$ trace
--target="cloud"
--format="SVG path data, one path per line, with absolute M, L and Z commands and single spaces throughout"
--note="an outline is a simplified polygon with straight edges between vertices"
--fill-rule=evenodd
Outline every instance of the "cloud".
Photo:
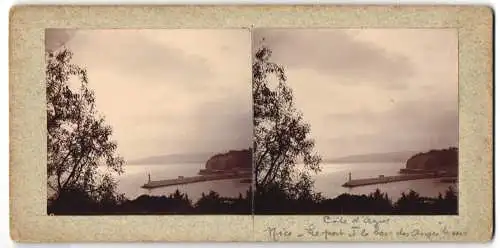
M 137 132 L 141 132 L 141 130 L 154 130 L 150 132 L 142 132 L 141 138 L 145 141 L 152 142 L 161 147 L 170 147 L 175 146 L 175 149 L 192 152 L 221 152 L 226 150 L 247 148 L 251 146 L 253 137 L 251 92 L 249 88 L 244 101 L 240 95 L 227 95 L 223 97 L 208 98 L 193 108 L 177 112 L 165 112 L 153 115 L 146 113 L 139 114 L 134 114 L 135 118 L 133 121 L 137 128 Z
M 437 101 L 412 101 L 397 103 L 391 110 L 380 113 L 376 113 L 368 111 L 364 111 L 349 113 L 330 114 L 326 116 L 325 121 L 331 125 L 337 128 L 331 131 L 334 136 L 337 133 L 336 137 L 330 138 L 328 140 L 329 145 L 337 146 L 342 145 L 342 149 L 350 149 L 359 150 L 363 147 L 370 150 L 385 151 L 414 150 L 423 150 L 448 147 L 449 146 L 458 146 L 459 131 L 458 120 L 458 110 L 457 105 L 447 104 L 443 106 L 443 102 Z M 364 130 L 367 126 L 372 127 L 370 133 L 364 133 Z
M 95 90 L 97 108 L 113 128 L 113 138 L 117 140 L 119 152 L 127 159 L 174 153 L 219 152 L 229 149 L 236 149 L 250 146 L 253 132 L 251 109 L 251 62 L 249 54 L 251 41 L 248 33 L 238 30 L 163 30 L 78 30 L 67 46 L 74 52 L 74 62 L 87 68 L 90 87 Z
M 273 61 L 283 64 L 288 68 L 314 69 L 320 73 L 343 77 L 351 80 L 345 80 L 338 82 L 353 84 L 368 80 L 375 86 L 387 88 L 406 88 L 405 79 L 411 76 L 415 71 L 409 58 L 401 54 L 387 51 L 373 43 L 356 38 L 353 32 L 348 32 L 341 30 L 279 29 L 260 29 L 253 32 L 253 48 L 258 47 L 262 39 L 265 39 L 263 43 L 273 51 Z
M 253 138 L 253 123 L 251 91 L 249 87 L 247 97 L 243 101 L 231 95 L 223 97 L 219 99 L 210 101 L 201 106 L 194 114 L 195 132 L 197 136 L 207 141 L 206 144 L 216 144 L 227 149 L 231 149 L 246 148 L 251 146 Z
M 50 28 L 45 30 L 45 50 L 46 52 L 50 52 L 56 50 L 64 45 L 74 36 L 75 30 L 67 29 L 56 29 Z
M 311 136 L 316 142 L 316 148 L 322 156 L 329 157 L 376 152 L 389 152 L 405 150 L 424 150 L 450 146 L 458 144 L 458 62 L 457 58 L 458 44 L 456 31 L 449 29 L 358 29 L 354 30 L 298 29 L 261 29 L 254 33 L 253 42 L 254 52 L 259 46 L 260 39 L 273 51 L 271 59 L 285 67 L 288 83 L 294 91 L 294 100 L 298 109 L 304 113 L 305 120 L 311 124 Z
M 86 30 L 78 32 L 80 43 L 87 43 L 95 50 L 87 52 L 93 55 L 98 54 L 100 58 L 95 63 L 108 69 L 110 73 L 113 72 L 137 79 L 138 83 L 145 85 L 156 83 L 168 84 L 174 87 L 181 87 L 187 90 L 203 90 L 204 80 L 213 76 L 210 66 L 205 58 L 194 54 L 190 54 L 187 50 L 168 45 L 168 44 L 155 39 L 139 31 L 133 30 L 100 30 L 90 31 Z M 160 80 L 147 80 L 147 78 L 156 79 Z

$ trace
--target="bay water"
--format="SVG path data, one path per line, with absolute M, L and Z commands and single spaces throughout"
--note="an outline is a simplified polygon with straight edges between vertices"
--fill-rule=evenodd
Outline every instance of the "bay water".
M 383 193 L 387 193 L 392 200 L 397 200 L 403 192 L 407 192 L 411 189 L 417 192 L 422 196 L 435 197 L 440 193 L 444 193 L 450 186 L 458 190 L 457 184 L 440 182 L 440 179 L 426 179 L 396 182 L 384 184 L 369 185 L 352 188 L 346 188 L 341 185 L 348 180 L 348 175 L 350 171 L 352 179 L 372 177 L 376 177 L 380 175 L 388 176 L 397 175 L 399 170 L 406 166 L 402 163 L 324 163 L 321 172 L 312 176 L 315 181 L 314 187 L 316 192 L 320 192 L 324 197 L 333 198 L 344 193 L 355 194 L 359 195 L 373 193 L 378 187 Z M 187 193 L 189 197 L 192 201 L 196 201 L 201 197 L 202 193 L 206 194 L 212 190 L 225 197 L 237 197 L 241 193 L 244 197 L 250 185 L 249 183 L 240 183 L 241 179 L 232 179 L 215 181 L 211 181 L 149 189 L 144 189 L 140 187 L 147 182 L 149 173 L 151 176 L 151 180 L 156 180 L 173 179 L 179 176 L 187 177 L 196 175 L 200 169 L 204 168 L 204 164 L 191 163 L 186 164 L 146 165 L 124 165 L 125 173 L 119 176 L 118 190 L 131 200 L 143 194 L 157 196 L 168 195 L 178 190 L 183 193 Z

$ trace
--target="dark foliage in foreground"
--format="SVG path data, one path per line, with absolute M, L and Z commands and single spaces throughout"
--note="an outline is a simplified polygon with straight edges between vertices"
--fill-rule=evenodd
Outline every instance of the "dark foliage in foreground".
M 290 198 L 285 194 L 276 191 L 257 194 L 255 196 L 255 214 L 321 214 L 368 215 L 454 215 L 458 214 L 458 200 L 457 193 L 450 187 L 445 193 L 444 197 L 440 194 L 437 198 L 422 197 L 414 191 L 403 193 L 400 198 L 393 202 L 388 198 L 387 194 L 382 193 L 377 189 L 375 192 L 368 195 L 357 195 L 343 194 L 335 198 L 327 199 L 321 197 L 305 199 Z
M 357 195 L 343 194 L 335 198 L 329 199 L 320 196 L 301 198 L 291 197 L 281 191 L 270 191 L 255 193 L 254 200 L 254 214 L 341 214 L 348 215 L 361 214 L 384 215 L 458 215 L 458 201 L 457 194 L 451 187 L 444 194 L 434 198 L 421 197 L 414 190 L 403 194 L 399 199 L 393 202 L 384 194 L 378 190 L 368 195 Z M 156 215 L 171 214 L 252 214 L 252 195 L 249 190 L 245 196 L 241 195 L 237 198 L 230 198 L 222 197 L 213 191 L 201 197 L 195 204 L 184 194 L 178 191 L 168 196 L 151 196 L 143 195 L 133 200 L 112 200 L 108 199 L 99 201 L 91 198 L 80 191 L 63 193 L 59 199 L 50 201 L 48 207 L 48 213 L 58 215 L 141 215 L 152 214 Z
M 194 203 L 189 199 L 187 195 L 178 191 L 168 196 L 154 196 L 142 195 L 133 200 L 123 199 L 120 201 L 109 202 L 97 201 L 78 191 L 74 191 L 67 194 L 63 194 L 57 199 L 49 200 L 47 212 L 50 214 L 59 215 L 143 215 L 152 214 L 156 215 L 171 214 L 251 214 L 251 196 L 249 190 L 245 196 L 240 195 L 238 198 L 232 198 L 222 197 L 214 191 L 203 195 L 198 201 Z

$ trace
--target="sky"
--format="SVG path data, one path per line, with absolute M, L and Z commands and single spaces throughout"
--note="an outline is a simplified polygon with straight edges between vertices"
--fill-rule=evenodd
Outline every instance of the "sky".
M 294 92 L 296 106 L 303 114 L 305 119 L 311 126 L 311 137 L 315 140 L 317 152 L 325 158 L 332 158 L 355 154 L 403 151 L 423 151 L 458 146 L 458 42 L 456 30 L 450 29 L 309 29 L 259 29 L 252 32 L 253 51 L 263 44 L 272 50 L 271 60 L 285 67 L 288 83 Z
M 73 62 L 88 69 L 89 87 L 95 91 L 97 108 L 113 128 L 113 138 L 118 142 L 118 152 L 128 160 L 152 156 L 177 153 L 219 152 L 250 147 L 252 138 L 251 66 L 252 48 L 256 49 L 265 37 L 264 44 L 273 50 L 271 59 L 285 67 L 289 85 L 294 91 L 295 103 L 311 127 L 311 137 L 316 141 L 316 149 L 324 159 L 355 154 L 402 151 L 424 151 L 458 145 L 458 42 L 456 30 L 449 29 L 257 29 L 252 32 L 244 29 L 222 30 L 59 30 L 49 29 L 46 33 L 46 50 L 54 50 L 64 45 L 74 52 Z
M 50 29 L 46 32 L 45 44 L 47 52 L 59 49 L 63 45 L 70 49 L 74 54 L 72 62 L 88 69 L 89 87 L 95 91 L 97 109 L 106 119 L 113 129 L 113 139 L 117 141 L 119 154 L 127 160 L 159 155 L 186 153 L 224 152 L 231 149 L 241 149 L 250 147 L 252 142 L 251 49 L 251 36 L 249 30 L 239 29 L 215 30 L 190 30 L 186 29 L 170 30 L 74 30 Z

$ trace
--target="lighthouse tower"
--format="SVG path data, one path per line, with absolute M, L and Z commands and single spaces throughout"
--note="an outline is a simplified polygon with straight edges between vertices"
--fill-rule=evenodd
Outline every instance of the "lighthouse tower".
M 349 172 L 348 181 L 351 181 L 351 172 Z

